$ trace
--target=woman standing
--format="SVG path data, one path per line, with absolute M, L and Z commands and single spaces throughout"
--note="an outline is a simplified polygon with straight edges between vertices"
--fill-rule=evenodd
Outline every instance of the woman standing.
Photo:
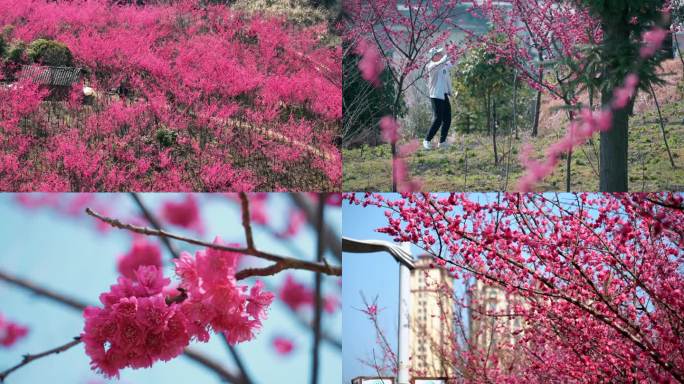
M 426 67 L 428 74 L 429 97 L 431 101 L 433 117 L 432 124 L 423 143 L 424 148 L 428 150 L 432 148 L 431 142 L 441 125 L 440 141 L 437 148 L 447 148 L 448 144 L 446 141 L 451 122 L 451 110 L 449 97 L 451 94 L 451 82 L 449 70 L 452 65 L 444 51 L 444 49 L 435 47 L 430 50 L 428 54 L 431 58 L 431 60 Z

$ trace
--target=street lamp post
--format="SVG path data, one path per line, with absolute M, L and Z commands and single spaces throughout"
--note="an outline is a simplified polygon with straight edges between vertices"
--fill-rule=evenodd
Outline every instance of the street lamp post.
M 342 240 L 342 251 L 352 253 L 362 253 L 387 252 L 391 254 L 400 265 L 399 288 L 398 344 L 398 349 L 397 384 L 409 384 L 409 376 L 410 310 L 410 271 L 415 268 L 410 249 L 410 243 L 406 243 L 398 244 L 386 241 L 378 240 L 359 240 L 343 237 Z

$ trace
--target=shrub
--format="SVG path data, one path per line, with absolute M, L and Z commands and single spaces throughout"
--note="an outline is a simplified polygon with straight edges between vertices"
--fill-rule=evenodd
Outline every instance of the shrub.
M 156 138 L 160 145 L 164 147 L 169 147 L 173 146 L 176 142 L 177 138 L 177 132 L 170 130 L 166 128 L 162 128 L 156 131 Z
M 25 58 L 26 44 L 21 41 L 17 41 L 12 43 L 7 50 L 6 55 L 6 59 L 13 63 L 25 63 Z
M 56 41 L 45 39 L 38 39 L 33 41 L 28 48 L 27 55 L 31 61 L 42 64 L 52 66 L 71 66 L 73 61 L 72 55 L 68 47 L 64 44 Z

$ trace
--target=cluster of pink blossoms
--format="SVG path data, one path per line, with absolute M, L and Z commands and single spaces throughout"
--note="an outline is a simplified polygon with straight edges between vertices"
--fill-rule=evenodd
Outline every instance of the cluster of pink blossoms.
M 210 331 L 223 333 L 231 344 L 251 340 L 259 328 L 274 297 L 272 293 L 264 292 L 262 283 L 258 281 L 250 288 L 245 285 L 238 285 L 235 275 L 239 254 L 209 248 L 196 253 L 194 257 L 185 252 L 175 261 L 176 273 L 180 280 L 178 291 L 174 292 L 169 281 L 156 266 L 144 265 L 135 270 L 132 277 L 121 276 L 109 291 L 100 296 L 103 307 L 88 307 L 84 312 L 85 324 L 82 336 L 87 353 L 91 359 L 91 366 L 108 377 L 118 377 L 119 370 L 127 367 L 136 368 L 149 367 L 158 360 L 167 361 L 181 354 L 191 340 L 208 341 Z M 220 238 L 214 243 L 221 244 Z
M 130 279 L 135 279 L 135 271 L 141 266 L 155 266 L 161 269 L 162 265 L 161 252 L 158 245 L 148 241 L 144 238 L 139 238 L 134 241 L 132 249 L 127 253 L 119 258 L 118 263 L 118 272 L 122 275 Z
M 210 337 L 208 331 L 223 332 L 231 344 L 250 340 L 254 337 L 254 333 L 261 325 L 261 320 L 265 317 L 267 309 L 275 297 L 272 293 L 263 291 L 263 282 L 257 281 L 247 293 L 247 286 L 239 286 L 234 276 L 240 255 L 236 253 L 217 250 L 209 248 L 203 251 L 198 251 L 194 258 L 188 253 L 183 253 L 179 260 L 175 261 L 176 273 L 181 279 L 180 287 L 187 291 L 188 299 L 183 302 L 184 309 L 192 335 L 201 341 L 207 341 Z M 222 243 L 217 237 L 215 243 Z
M 284 356 L 288 355 L 292 353 L 295 347 L 294 343 L 288 338 L 281 336 L 277 336 L 272 340 L 272 344 L 275 350 L 279 355 Z
M 6 347 L 10 347 L 19 340 L 25 337 L 28 333 L 28 328 L 24 326 L 18 324 L 7 320 L 0 313 L 0 345 Z
M 279 299 L 283 301 L 288 307 L 294 311 L 298 311 L 302 308 L 307 308 L 312 307 L 315 303 L 313 290 L 307 286 L 299 282 L 291 275 L 287 275 L 279 292 Z M 334 295 L 329 295 L 323 298 L 323 310 L 327 313 L 332 314 L 338 309 L 340 304 L 338 299 Z
M 358 66 L 363 78 L 374 86 L 378 88 L 381 84 L 380 77 L 385 68 L 385 64 L 381 55 L 376 46 L 366 40 L 360 40 L 356 46 L 355 51 L 361 58 L 358 64 Z
M 110 291 L 102 294 L 99 299 L 105 307 L 87 307 L 84 311 L 85 324 L 82 336 L 86 352 L 91 357 L 91 366 L 108 377 L 118 376 L 119 370 L 127 367 L 138 368 L 149 367 L 157 360 L 167 361 L 180 354 L 189 342 L 191 336 L 187 329 L 186 320 L 180 305 L 175 304 L 167 305 L 164 292 L 171 280 L 164 278 L 159 268 L 152 266 L 143 266 L 136 270 L 134 279 L 121 276 L 116 284 L 111 287 Z
M 287 275 L 279 293 L 279 299 L 283 301 L 290 308 L 295 311 L 299 310 L 301 308 L 313 305 L 314 301 L 313 297 L 313 293 L 309 287 L 296 281 L 292 275 Z
M 199 211 L 199 206 L 196 199 L 191 194 L 187 194 L 184 200 L 179 202 L 169 201 L 165 202 L 162 208 L 162 215 L 165 220 L 171 224 L 195 231 L 200 234 L 203 234 L 204 230 L 202 224 Z

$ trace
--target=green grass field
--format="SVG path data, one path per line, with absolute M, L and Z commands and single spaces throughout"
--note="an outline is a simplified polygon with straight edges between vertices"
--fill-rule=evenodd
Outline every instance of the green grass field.
M 419 150 L 408 158 L 410 175 L 422 181 L 424 191 L 465 191 L 514 190 L 517 179 L 522 175 L 522 168 L 518 160 L 518 152 L 524 142 L 530 142 L 540 156 L 544 149 L 557 140 L 564 129 L 543 129 L 537 138 L 529 138 L 528 129 L 521 127 L 523 132 L 518 140 L 504 134 L 497 138 L 501 159 L 498 166 L 494 165 L 491 137 L 480 133 L 464 134 L 460 132 L 451 133 L 454 142 L 449 150 Z M 666 130 L 668 141 L 677 167 L 673 169 L 670 164 L 662 138 L 655 107 L 636 114 L 630 120 L 629 179 L 631 191 L 684 190 L 684 99 L 681 94 L 675 100 L 662 104 L 663 117 L 667 121 Z M 344 174 L 343 187 L 345 191 L 391 191 L 390 145 L 382 145 L 375 147 L 364 147 L 344 150 Z M 598 159 L 599 138 L 596 134 L 592 143 L 588 143 L 572 155 L 571 191 L 598 191 Z M 565 158 L 553 174 L 537 187 L 540 191 L 565 190 Z M 509 170 L 506 178 L 507 165 Z

